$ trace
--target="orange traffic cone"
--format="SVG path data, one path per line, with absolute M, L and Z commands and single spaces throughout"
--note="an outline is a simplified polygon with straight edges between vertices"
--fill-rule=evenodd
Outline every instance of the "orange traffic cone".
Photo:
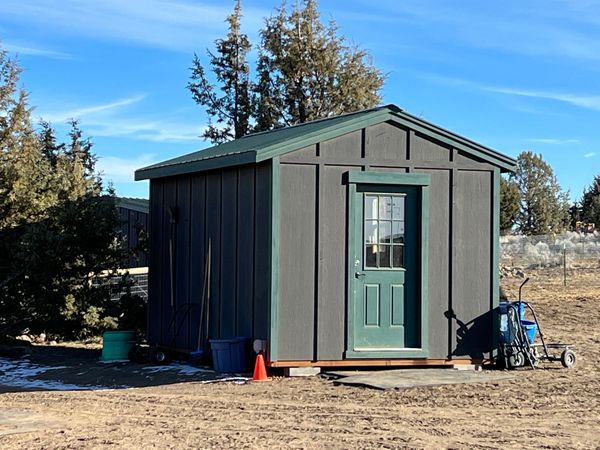
M 255 367 L 253 375 L 253 381 L 260 382 L 269 381 L 267 376 L 265 364 L 263 354 L 259 352 L 256 358 Z

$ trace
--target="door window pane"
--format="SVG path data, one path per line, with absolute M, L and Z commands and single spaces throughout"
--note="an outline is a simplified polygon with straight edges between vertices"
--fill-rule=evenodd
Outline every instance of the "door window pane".
M 392 231 L 393 243 L 404 243 L 404 222 L 396 222 L 396 221 L 392 223 Z
M 402 245 L 395 245 L 397 246 L 393 246 L 393 267 L 396 268 L 400 268 L 404 267 L 404 246 Z
M 364 216 L 363 229 L 364 251 L 364 262 L 365 268 L 398 269 L 404 268 L 405 238 L 405 194 L 364 194 Z
M 366 244 L 374 244 L 378 243 L 378 223 L 375 219 L 375 221 L 366 220 L 365 223 L 364 236 Z
M 388 196 L 379 196 L 379 220 L 390 220 L 392 212 L 392 197 Z
M 379 267 L 382 268 L 391 268 L 391 245 L 380 245 L 379 248 Z
M 365 267 L 370 268 L 377 268 L 377 247 L 379 247 L 376 244 L 372 245 L 366 245 L 365 258 Z
M 378 197 L 371 195 L 365 195 L 365 207 L 364 211 L 365 219 L 378 219 Z
M 405 197 L 403 196 L 394 196 L 393 198 L 392 196 L 393 207 L 392 218 L 395 220 L 404 220 L 404 205 Z
M 380 221 L 379 224 L 379 242 L 382 243 L 391 243 L 391 227 L 392 223 L 388 221 Z

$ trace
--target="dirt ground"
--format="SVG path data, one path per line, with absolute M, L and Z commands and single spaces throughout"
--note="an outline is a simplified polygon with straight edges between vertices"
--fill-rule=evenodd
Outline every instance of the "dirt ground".
M 557 363 L 544 365 L 538 370 L 520 370 L 517 378 L 485 384 L 383 391 L 339 386 L 321 378 L 299 379 L 276 378 L 272 382 L 239 385 L 231 383 L 202 384 L 203 372 L 196 373 L 197 380 L 176 384 L 177 378 L 146 375 L 145 387 L 108 390 L 68 391 L 27 391 L 11 388 L 0 394 L 0 448 L 14 449 L 83 448 L 346 448 L 600 448 L 600 270 L 594 269 L 571 272 L 565 288 L 560 271 L 524 271 L 532 278 L 526 288 L 526 297 L 537 309 L 547 340 L 575 343 L 578 359 L 576 367 L 567 371 Z M 119 385 L 118 367 L 97 369 L 96 381 L 107 384 L 107 377 L 115 376 L 114 384 Z M 515 299 L 520 278 L 512 277 L 501 281 L 509 297 Z

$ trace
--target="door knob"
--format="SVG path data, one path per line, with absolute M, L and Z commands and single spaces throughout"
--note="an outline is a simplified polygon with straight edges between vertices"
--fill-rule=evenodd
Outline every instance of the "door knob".
M 364 277 L 367 274 L 359 272 L 355 272 L 355 277 L 358 278 Z

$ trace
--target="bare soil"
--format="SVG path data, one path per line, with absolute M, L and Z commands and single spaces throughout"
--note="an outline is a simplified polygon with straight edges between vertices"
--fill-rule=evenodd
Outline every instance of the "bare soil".
M 174 377 L 147 381 L 144 387 L 103 391 L 22 391 L 7 389 L 0 396 L 0 448 L 76 448 L 349 448 L 600 448 L 600 432 L 600 271 L 596 269 L 570 271 L 568 285 L 564 288 L 561 271 L 524 271 L 532 278 L 525 290 L 527 300 L 535 306 L 546 337 L 550 341 L 573 342 L 579 359 L 575 368 L 568 370 L 556 363 L 543 365 L 537 370 L 520 370 L 517 378 L 484 384 L 447 386 L 383 391 L 339 386 L 320 378 L 299 379 L 275 378 L 271 382 L 240 385 L 230 383 L 202 384 L 200 380 L 177 383 Z M 501 280 L 509 298 L 516 299 L 521 278 L 512 277 Z

